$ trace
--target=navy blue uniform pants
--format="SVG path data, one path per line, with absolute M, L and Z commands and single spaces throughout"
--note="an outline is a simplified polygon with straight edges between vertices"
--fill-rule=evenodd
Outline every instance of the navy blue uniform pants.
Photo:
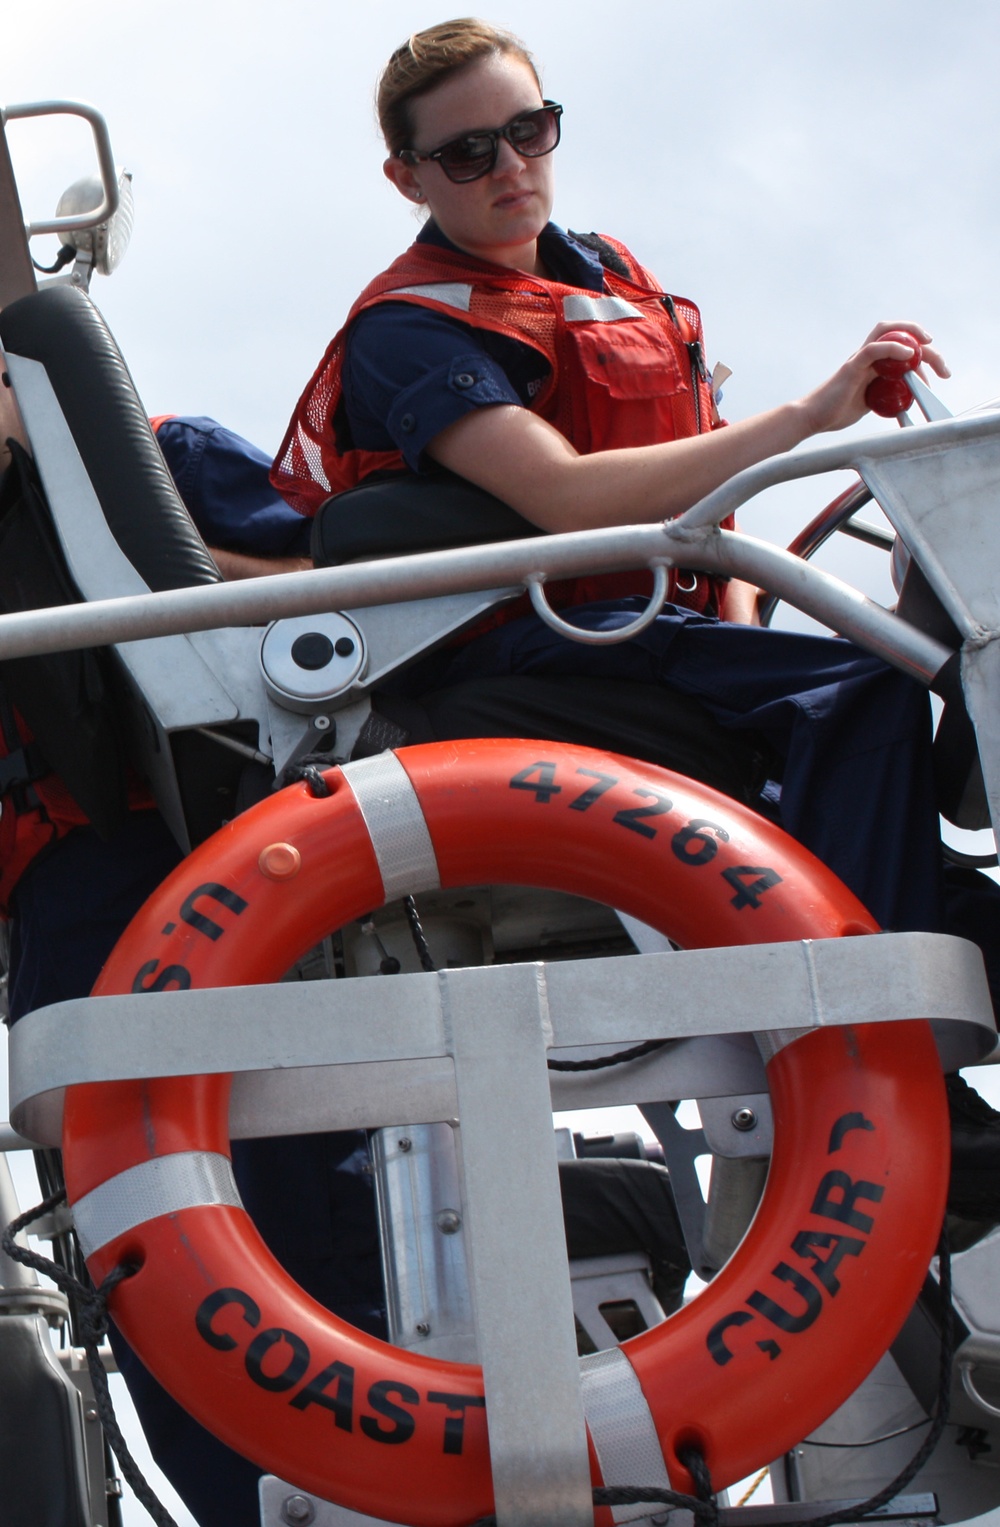
M 549 678 L 587 676 L 669 687 L 699 700 L 723 727 L 763 735 L 781 761 L 780 824 L 831 868 L 859 898 L 883 927 L 900 931 L 940 931 L 944 925 L 940 843 L 931 760 L 931 715 L 926 691 L 919 684 L 842 639 L 728 624 L 667 605 L 662 615 L 637 637 L 612 646 L 590 647 L 560 636 L 533 615 L 507 623 L 435 663 L 431 681 L 436 692 L 479 678 L 518 674 Z M 640 599 L 585 606 L 570 612 L 574 623 L 593 629 L 619 628 L 644 607 Z

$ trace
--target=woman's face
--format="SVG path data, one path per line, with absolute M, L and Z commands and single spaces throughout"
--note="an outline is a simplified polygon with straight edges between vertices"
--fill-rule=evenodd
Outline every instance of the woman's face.
M 550 217 L 553 194 L 553 155 L 524 159 L 501 138 L 495 168 L 476 181 L 453 184 L 434 160 L 405 165 L 396 157 L 386 161 L 385 172 L 408 199 L 425 203 L 440 228 L 459 248 L 479 258 L 515 268 L 537 269 L 536 239 Z M 541 105 L 542 99 L 532 69 L 517 57 L 491 53 L 411 103 L 412 149 L 425 154 L 472 130 L 498 128 Z

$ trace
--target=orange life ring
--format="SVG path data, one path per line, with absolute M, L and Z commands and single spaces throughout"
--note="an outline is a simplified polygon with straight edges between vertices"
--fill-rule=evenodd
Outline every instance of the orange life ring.
M 751 812 L 689 780 L 609 754 L 545 743 L 498 740 L 419 746 L 328 772 L 326 799 L 297 784 L 254 808 L 199 847 L 156 892 L 120 940 L 94 992 L 100 994 L 270 982 L 329 931 L 408 890 L 490 883 L 541 885 L 611 903 L 692 948 L 876 932 L 858 901 L 811 855 Z M 79 1086 L 67 1096 L 64 1133 L 66 1176 L 77 1215 L 115 1200 L 103 1234 L 92 1234 L 87 1265 L 98 1282 L 122 1259 L 142 1265 L 111 1297 L 113 1317 L 161 1383 L 204 1425 L 267 1470 L 356 1511 L 427 1527 L 461 1527 L 491 1510 L 492 1497 L 481 1371 L 390 1347 L 344 1324 L 303 1294 L 268 1253 L 240 1204 L 228 1170 L 228 1077 L 210 1076 Z M 895 1336 L 922 1283 L 943 1215 L 948 1160 L 944 1089 L 929 1025 L 913 1022 L 817 1030 L 778 1051 L 767 1067 L 776 1124 L 774 1154 L 764 1200 L 742 1245 L 706 1292 L 666 1322 L 627 1343 L 619 1360 L 674 1488 L 692 1487 L 677 1448 L 696 1440 L 719 1489 L 790 1447 L 847 1398 Z M 588 1410 L 594 1482 L 604 1479 L 601 1429 Z M 172 1200 L 167 1177 L 190 1167 L 201 1185 Z M 141 1187 L 144 1207 L 120 1210 Z

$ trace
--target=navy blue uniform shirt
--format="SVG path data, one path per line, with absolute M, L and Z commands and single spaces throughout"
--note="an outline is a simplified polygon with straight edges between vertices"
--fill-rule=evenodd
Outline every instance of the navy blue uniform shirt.
M 353 322 L 347 341 L 343 371 L 343 422 L 355 447 L 371 451 L 400 450 L 408 467 L 416 473 L 428 467 L 423 455 L 429 442 L 445 428 L 476 408 L 498 404 L 529 406 L 550 373 L 548 362 L 534 347 L 413 304 L 386 301 L 364 312 Z M 550 222 L 539 237 L 539 252 L 552 279 L 597 293 L 604 289 L 604 270 L 597 255 Z M 416 242 L 458 251 L 432 221 L 424 226 Z

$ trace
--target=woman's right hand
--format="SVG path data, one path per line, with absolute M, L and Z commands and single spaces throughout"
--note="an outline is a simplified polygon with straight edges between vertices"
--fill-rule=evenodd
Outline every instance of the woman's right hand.
M 907 360 L 910 353 L 902 343 L 880 337 L 894 330 L 903 330 L 912 334 L 921 344 L 924 363 L 942 378 L 950 377 L 950 371 L 940 354 L 932 345 L 932 336 L 920 325 L 910 321 L 887 321 L 876 325 L 863 344 L 831 378 L 801 400 L 797 406 L 803 413 L 807 436 L 819 433 L 841 430 L 855 423 L 869 411 L 865 398 L 866 389 L 876 375 L 874 364 L 882 359 Z

